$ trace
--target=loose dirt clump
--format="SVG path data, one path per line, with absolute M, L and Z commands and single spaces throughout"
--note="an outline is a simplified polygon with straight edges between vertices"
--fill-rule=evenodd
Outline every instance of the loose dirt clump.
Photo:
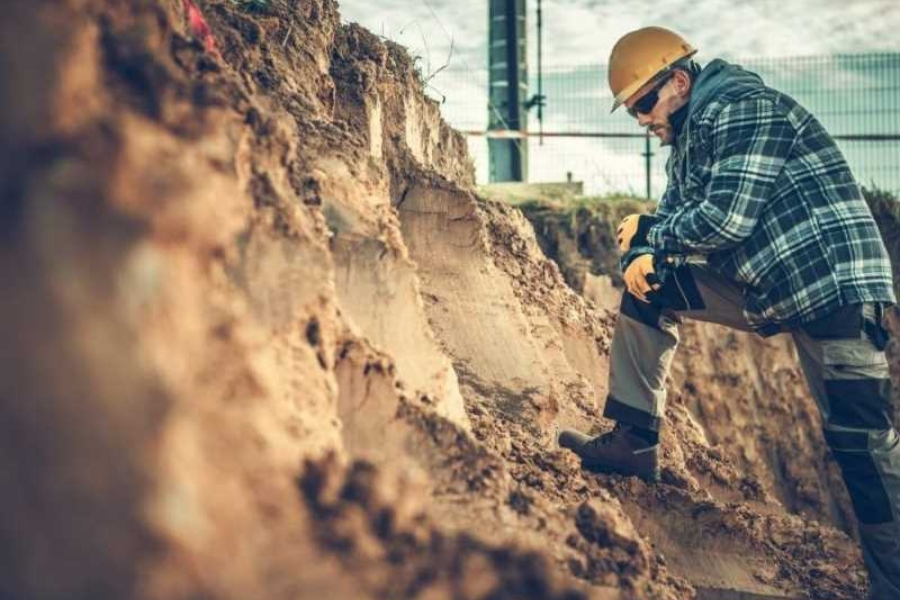
M 414 501 L 402 490 L 386 488 L 375 466 L 370 463 L 356 462 L 345 469 L 334 457 L 308 463 L 300 480 L 300 489 L 317 522 L 313 533 L 321 543 L 340 556 L 345 567 L 363 580 L 376 596 L 391 598 L 464 598 L 583 600 L 588 597 L 586 593 L 558 583 L 552 564 L 542 554 L 493 545 L 467 533 L 449 534 L 433 525 L 421 506 L 410 508 Z

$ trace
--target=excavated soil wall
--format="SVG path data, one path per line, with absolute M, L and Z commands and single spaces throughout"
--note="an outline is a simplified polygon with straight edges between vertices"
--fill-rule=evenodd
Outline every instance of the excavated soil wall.
M 520 211 L 477 198 L 464 139 L 442 122 L 404 50 L 354 25 L 342 25 L 333 0 L 231 2 L 60 0 L 49 4 L 9 0 L 0 38 L 2 54 L 28 60 L 0 62 L 0 184 L 3 188 L 0 315 L 3 324 L 0 464 L 0 597 L 22 599 L 136 598 L 510 598 L 681 599 L 731 597 L 860 598 L 866 587 L 856 546 L 839 528 L 841 502 L 822 495 L 827 474 L 784 470 L 773 480 L 760 474 L 772 446 L 716 444 L 731 432 L 755 443 L 760 436 L 760 399 L 773 390 L 801 395 L 793 366 L 757 366 L 739 340 L 723 359 L 758 386 L 752 395 L 686 361 L 678 386 L 703 393 L 676 394 L 664 443 L 664 483 L 652 486 L 621 477 L 589 475 L 554 443 L 559 426 L 601 431 L 612 313 L 595 309 L 566 285 L 558 267 L 543 254 Z M 815 455 L 818 439 L 811 436 L 779 449 Z M 813 418 L 804 403 L 780 414 L 784 424 Z M 724 352 L 721 342 L 706 340 L 694 354 Z M 811 490 L 805 497 L 793 490 L 805 476 Z

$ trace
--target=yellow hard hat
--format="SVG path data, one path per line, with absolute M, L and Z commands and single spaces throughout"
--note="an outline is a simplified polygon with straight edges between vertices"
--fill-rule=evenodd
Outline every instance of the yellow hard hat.
M 626 34 L 618 40 L 611 52 L 608 69 L 608 83 L 614 98 L 612 112 L 646 84 L 669 69 L 677 61 L 694 55 L 698 51 L 679 34 L 661 27 L 645 27 Z

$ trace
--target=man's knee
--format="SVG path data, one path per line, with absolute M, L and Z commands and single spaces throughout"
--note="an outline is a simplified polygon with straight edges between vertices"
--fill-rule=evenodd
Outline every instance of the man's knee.
M 667 324 L 681 322 L 678 313 L 685 311 L 705 311 L 707 307 L 700 292 L 694 273 L 694 268 L 686 264 L 680 266 L 668 274 L 660 289 L 646 293 L 649 302 L 643 302 L 628 292 L 624 292 L 620 309 L 622 314 L 656 329 L 661 329 Z M 739 313 L 741 309 L 736 305 L 733 309 Z
M 623 295 L 620 307 L 620 313 L 627 316 L 632 319 L 656 329 L 660 329 L 661 307 L 655 303 L 645 303 L 638 299 L 632 294 L 626 291 Z

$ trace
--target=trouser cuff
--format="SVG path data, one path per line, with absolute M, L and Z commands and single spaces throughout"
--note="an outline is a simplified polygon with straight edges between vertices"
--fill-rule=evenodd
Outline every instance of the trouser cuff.
M 660 432 L 662 421 L 660 417 L 652 415 L 646 412 L 626 404 L 618 400 L 611 396 L 608 396 L 604 410 L 603 416 L 626 424 L 653 431 Z

